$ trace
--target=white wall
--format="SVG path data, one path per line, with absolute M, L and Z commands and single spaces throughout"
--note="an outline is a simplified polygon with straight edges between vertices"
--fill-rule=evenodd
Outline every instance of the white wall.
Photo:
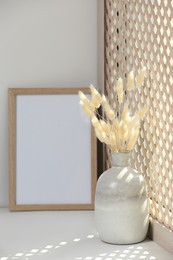
M 98 81 L 97 60 L 97 0 L 0 0 L 0 206 L 8 206 L 8 95 L 7 91 L 9 87 L 83 87 L 87 86 L 91 83 L 97 85 Z

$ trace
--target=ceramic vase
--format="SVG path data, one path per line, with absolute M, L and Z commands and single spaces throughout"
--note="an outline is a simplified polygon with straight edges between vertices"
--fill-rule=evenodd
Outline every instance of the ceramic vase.
M 137 170 L 133 169 L 129 166 L 130 152 L 126 152 L 124 153 L 112 153 L 112 167 L 103 173 L 98 180 L 96 188 L 95 201 L 95 220 L 96 226 L 100 239 L 105 242 L 115 244 L 131 244 L 140 242 L 144 240 L 146 236 L 148 228 L 149 218 L 148 200 L 146 184 L 144 177 Z

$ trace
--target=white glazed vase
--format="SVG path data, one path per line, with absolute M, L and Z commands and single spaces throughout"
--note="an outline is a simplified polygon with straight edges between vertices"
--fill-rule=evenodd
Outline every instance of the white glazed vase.
M 95 222 L 97 230 L 99 234 L 100 239 L 105 242 L 115 244 L 129 244 L 136 243 L 140 242 L 145 239 L 148 229 L 149 218 L 148 199 L 145 179 L 142 174 L 135 170 L 129 167 L 129 163 L 130 153 L 129 152 L 125 153 L 112 153 L 112 167 L 103 173 L 98 180 L 96 188 L 95 201 Z

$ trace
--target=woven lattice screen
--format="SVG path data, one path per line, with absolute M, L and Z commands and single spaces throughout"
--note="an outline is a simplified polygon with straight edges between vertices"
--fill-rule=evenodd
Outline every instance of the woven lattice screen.
M 132 165 L 141 171 L 146 177 L 148 184 L 151 201 L 151 216 L 173 231 L 173 0 L 105 0 L 105 83 L 105 92 L 108 97 L 111 104 L 115 107 L 115 95 L 116 97 L 115 87 L 117 78 L 121 76 L 126 81 L 126 75 L 132 68 L 136 74 L 141 66 L 147 66 L 148 74 L 144 83 L 143 87 L 133 93 L 130 97 L 131 111 L 141 107 L 144 103 L 148 103 L 150 107 L 148 114 L 141 126 L 140 136 L 132 154 Z M 110 166 L 110 153 L 107 149 L 106 154 L 106 165 Z

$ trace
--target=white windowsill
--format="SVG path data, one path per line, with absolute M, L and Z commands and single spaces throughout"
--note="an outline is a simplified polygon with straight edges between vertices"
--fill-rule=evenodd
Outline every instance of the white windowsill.
M 173 260 L 173 255 L 166 251 L 154 242 L 150 240 L 146 240 L 142 243 L 130 245 L 112 245 L 101 242 L 97 235 L 94 224 L 94 211 L 54 211 L 32 212 L 9 212 L 9 210 L 0 208 L 0 213 L 0 260 L 8 260 L 17 259 L 22 260 L 27 259 L 35 260 L 39 259 L 44 260 L 126 260 Z

